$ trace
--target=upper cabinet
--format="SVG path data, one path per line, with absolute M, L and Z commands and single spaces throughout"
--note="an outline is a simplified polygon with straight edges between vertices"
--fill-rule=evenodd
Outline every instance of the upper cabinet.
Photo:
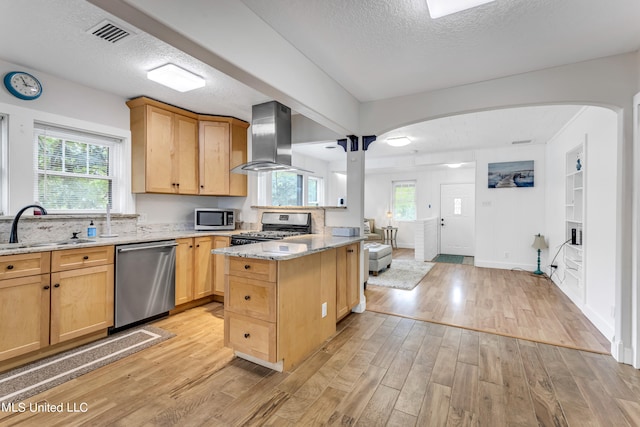
M 131 111 L 132 153 L 132 193 L 148 193 L 237 196 L 247 196 L 247 179 L 245 175 L 233 174 L 229 170 L 247 160 L 247 123 L 235 118 L 201 115 L 147 98 L 141 97 L 126 102 Z

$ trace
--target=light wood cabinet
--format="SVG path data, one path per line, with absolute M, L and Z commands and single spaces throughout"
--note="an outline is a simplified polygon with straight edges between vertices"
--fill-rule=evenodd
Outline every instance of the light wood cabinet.
M 205 236 L 201 237 L 177 239 L 176 260 L 175 304 L 180 305 L 201 298 L 212 295 L 214 290 L 213 256 L 211 252 L 213 245 L 213 236 Z
M 346 316 L 359 302 L 359 243 L 354 243 L 349 245 L 337 248 L 337 256 L 336 299 L 336 316 L 338 320 Z
M 132 193 L 193 194 L 212 195 L 247 196 L 247 175 L 230 173 L 231 169 L 247 161 L 247 133 L 248 123 L 231 117 L 203 115 L 166 104 L 143 96 L 126 102 L 130 109 L 130 122 L 132 137 Z
M 213 279 L 213 293 L 216 295 L 224 295 L 225 279 L 225 255 L 215 254 L 212 258 L 214 274 Z M 222 248 L 230 246 L 230 237 L 222 236 L 214 236 L 213 241 L 213 248 L 216 249 Z
M 50 344 L 56 344 L 106 329 L 114 325 L 114 246 L 104 246 L 52 251 L 51 296 L 51 311 Z
M 113 323 L 114 307 L 113 303 L 114 281 L 113 268 L 114 246 L 104 246 L 5 256 L 0 257 L 0 354 L 1 361 L 43 350 L 47 347 L 99 332 L 107 330 Z
M 129 101 L 132 139 L 132 193 L 198 194 L 198 120 L 195 114 L 184 111 L 155 102 L 151 104 L 141 98 Z
M 200 116 L 199 134 L 200 195 L 218 195 L 241 196 L 247 196 L 247 176 L 243 174 L 231 173 L 230 170 L 239 165 L 247 162 L 247 131 L 248 123 L 236 119 L 206 116 Z
M 330 249 L 325 251 L 287 260 L 280 261 L 226 256 L 225 309 L 225 345 L 233 348 L 238 356 L 250 358 L 276 370 L 288 370 L 294 367 L 315 350 L 336 331 L 336 249 Z

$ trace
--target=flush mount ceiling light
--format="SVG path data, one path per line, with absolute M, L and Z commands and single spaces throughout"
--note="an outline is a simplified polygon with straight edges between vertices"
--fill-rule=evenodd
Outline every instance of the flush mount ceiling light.
M 387 144 L 394 147 L 398 147 L 405 146 L 411 143 L 410 139 L 406 137 L 398 137 L 394 138 L 390 138 L 386 139 Z
M 496 0 L 426 0 L 431 18 L 435 19 L 462 11 L 495 1 Z
M 458 168 L 462 166 L 462 163 L 457 163 L 455 164 L 448 164 L 446 165 L 450 168 Z
M 151 80 L 166 86 L 180 92 L 185 92 L 205 86 L 205 80 L 202 78 L 173 64 L 167 64 L 147 72 L 147 78 Z

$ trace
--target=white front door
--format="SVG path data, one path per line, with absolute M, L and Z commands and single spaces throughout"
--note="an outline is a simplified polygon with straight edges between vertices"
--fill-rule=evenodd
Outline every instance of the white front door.
M 475 184 L 441 184 L 440 219 L 440 254 L 446 254 L 470 256 L 474 256 L 474 247 L 475 233 L 474 229 L 475 219 Z

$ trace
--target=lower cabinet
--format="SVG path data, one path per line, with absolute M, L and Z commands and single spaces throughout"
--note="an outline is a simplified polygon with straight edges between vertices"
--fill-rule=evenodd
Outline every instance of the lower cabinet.
M 348 245 L 337 248 L 336 261 L 336 318 L 339 320 L 347 315 L 359 302 L 359 295 L 360 291 L 359 280 L 359 253 L 360 243 L 353 243 Z
M 180 305 L 213 294 L 213 256 L 211 253 L 213 246 L 214 236 L 202 236 L 204 237 L 187 238 L 177 239 L 176 257 L 175 304 Z
M 104 246 L 0 257 L 0 277 L 12 277 L 0 281 L 0 361 L 27 354 L 57 344 L 94 333 L 107 330 L 113 323 L 114 310 L 113 299 L 114 293 L 113 246 Z
M 213 280 L 214 292 L 215 295 L 224 295 L 225 279 L 225 255 L 213 255 L 213 262 L 214 276 Z M 222 236 L 215 236 L 213 239 L 213 248 L 216 249 L 222 248 L 230 246 L 230 237 Z

